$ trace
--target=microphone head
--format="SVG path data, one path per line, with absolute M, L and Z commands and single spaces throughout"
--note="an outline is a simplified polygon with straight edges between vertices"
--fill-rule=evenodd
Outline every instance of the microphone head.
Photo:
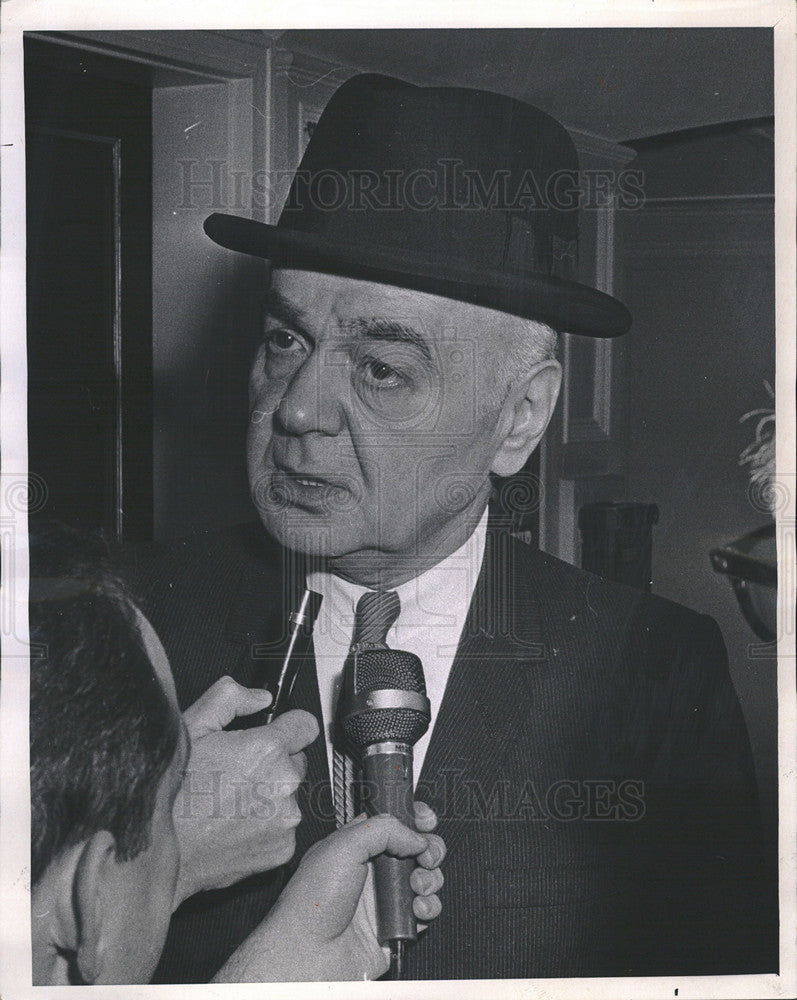
M 359 694 L 372 691 L 393 689 L 426 694 L 425 680 L 421 660 L 414 654 L 407 651 L 383 647 L 355 652 L 352 656 L 352 673 L 354 693 Z
M 413 746 L 427 730 L 430 720 L 430 710 L 421 661 L 414 653 L 382 647 L 354 652 L 347 660 L 341 694 L 342 728 L 354 747 L 360 750 L 375 743 L 386 742 L 399 742 Z

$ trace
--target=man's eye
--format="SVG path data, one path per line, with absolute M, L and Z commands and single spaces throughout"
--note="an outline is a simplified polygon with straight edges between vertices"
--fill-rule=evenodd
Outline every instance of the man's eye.
M 267 331 L 265 337 L 266 346 L 271 350 L 278 352 L 291 352 L 296 350 L 301 347 L 301 343 L 297 337 L 285 330 L 277 329 L 278 330 Z
M 398 387 L 404 384 L 405 380 L 401 374 L 388 364 L 382 361 L 374 359 L 369 359 L 364 362 L 363 367 L 364 373 L 368 382 L 375 387 L 384 388 L 391 388 Z
M 390 366 L 380 362 L 371 362 L 369 366 L 369 371 L 372 377 L 378 381 L 386 380 L 392 375 L 396 374 Z

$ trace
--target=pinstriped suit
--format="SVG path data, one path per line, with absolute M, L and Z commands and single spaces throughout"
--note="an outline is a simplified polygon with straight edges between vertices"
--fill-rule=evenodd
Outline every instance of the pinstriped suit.
M 592 577 L 491 529 L 481 574 L 416 791 L 436 809 L 449 851 L 444 867 L 443 914 L 408 953 L 408 978 L 470 978 L 682 974 L 771 971 L 777 966 L 775 902 L 761 863 L 756 790 L 747 733 L 728 674 L 723 643 L 714 622 L 669 602 Z M 131 552 L 130 570 L 171 661 L 182 706 L 188 705 L 224 672 L 247 684 L 261 683 L 280 658 L 285 582 L 291 562 L 255 526 Z M 309 749 L 296 856 L 285 870 L 191 900 L 175 918 L 156 982 L 205 982 L 266 912 L 304 849 L 334 828 L 325 749 L 320 738 Z M 319 712 L 313 669 L 302 671 L 296 705 Z

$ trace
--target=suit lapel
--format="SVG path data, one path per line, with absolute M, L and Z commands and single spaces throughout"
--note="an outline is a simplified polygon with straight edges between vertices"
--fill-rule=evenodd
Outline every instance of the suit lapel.
M 247 643 L 256 638 L 263 639 L 281 618 L 287 619 L 286 605 L 292 601 L 303 577 L 297 558 L 269 539 L 260 525 L 246 525 L 240 537 L 242 563 L 238 586 L 228 594 L 228 607 L 223 626 L 224 635 L 229 642 Z M 282 628 L 270 636 L 279 638 Z
M 262 528 L 248 532 L 245 542 L 246 553 L 237 587 L 230 591 L 228 607 L 223 626 L 223 635 L 227 642 L 241 647 L 240 665 L 241 675 L 238 679 L 248 686 L 262 686 L 272 682 L 282 662 L 288 641 L 288 612 L 297 606 L 304 583 L 303 567 L 297 558 L 269 541 Z
M 479 804 L 488 803 L 502 760 L 515 740 L 518 727 L 525 723 L 532 709 L 531 674 L 542 666 L 544 649 L 539 610 L 532 589 L 523 546 L 507 533 L 489 530 L 484 561 L 426 755 L 417 794 L 436 809 L 439 819 L 438 830 L 451 852 L 473 824 L 456 820 L 479 815 Z
M 245 563 L 238 587 L 232 594 L 224 626 L 225 640 L 241 646 L 238 679 L 251 687 L 274 681 L 284 658 L 288 637 L 287 627 L 289 611 L 298 607 L 305 584 L 304 563 L 299 559 L 282 549 L 267 550 L 253 538 L 250 558 Z M 335 829 L 324 737 L 320 736 L 306 749 L 307 773 L 296 794 L 303 819 L 297 831 L 297 849 L 290 865 L 294 868 L 309 846 Z M 320 722 L 322 717 L 313 652 L 311 644 L 298 673 L 290 703 L 290 708 L 307 710 Z M 241 725 L 263 722 L 259 716 L 241 720 Z
M 290 863 L 293 871 L 308 847 L 336 830 L 336 826 L 325 739 L 323 734 L 322 713 L 316 675 L 315 660 L 311 646 L 299 671 L 291 698 L 291 708 L 299 708 L 310 712 L 318 720 L 322 731 L 306 750 L 307 770 L 305 778 L 297 791 L 297 800 L 303 819 L 297 829 L 297 844 L 294 856 Z

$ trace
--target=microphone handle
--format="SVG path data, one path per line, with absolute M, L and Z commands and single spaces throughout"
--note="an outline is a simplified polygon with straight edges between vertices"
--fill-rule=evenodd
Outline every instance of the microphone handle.
M 270 723 L 287 709 L 294 684 L 299 671 L 302 666 L 310 645 L 315 622 L 322 602 L 322 596 L 306 588 L 303 595 L 298 609 L 289 615 L 289 641 L 274 693 L 273 703 L 263 712 L 263 722 Z
M 362 759 L 363 779 L 363 807 L 369 815 L 390 814 L 410 828 L 415 830 L 412 748 L 406 744 L 382 743 L 365 749 Z M 417 939 L 417 925 L 413 910 L 414 893 L 410 885 L 410 876 L 416 865 L 415 858 L 401 859 L 382 854 L 373 860 L 379 944 Z
M 310 590 L 305 590 L 298 608 L 289 615 L 288 624 L 288 643 L 274 691 L 273 700 L 270 706 L 248 716 L 241 716 L 234 720 L 227 728 L 234 729 L 248 729 L 268 724 L 288 708 L 291 694 L 297 675 L 303 664 L 310 646 L 314 626 L 322 601 L 322 596 Z

